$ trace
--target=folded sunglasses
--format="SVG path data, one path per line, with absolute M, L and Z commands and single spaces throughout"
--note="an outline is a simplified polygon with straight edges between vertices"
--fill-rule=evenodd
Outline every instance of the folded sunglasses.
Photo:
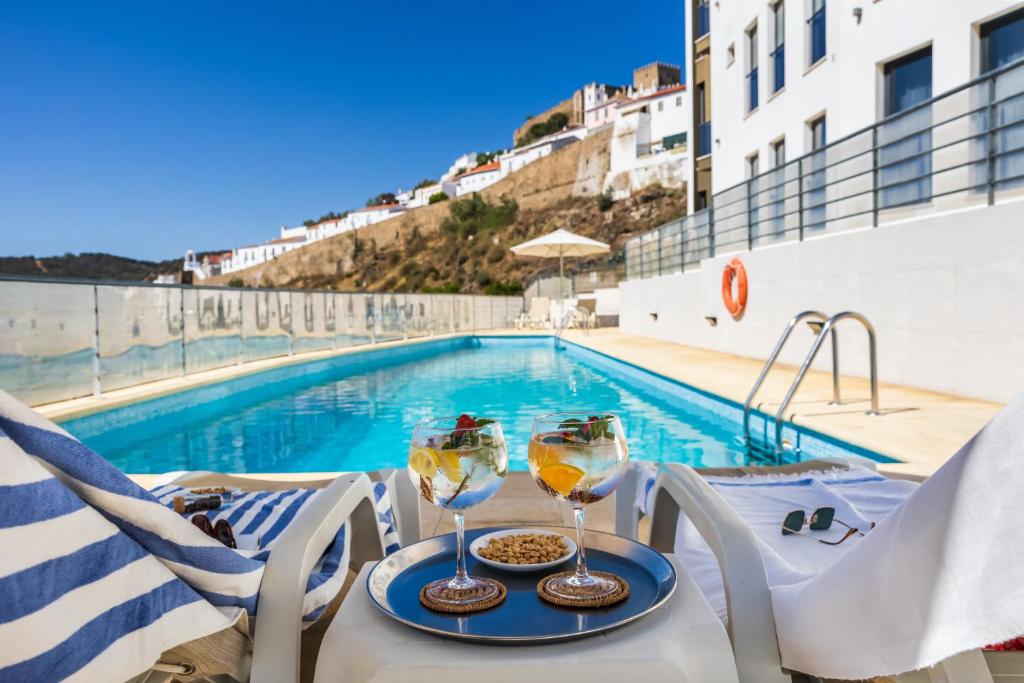
M 831 507 L 822 507 L 814 511 L 808 520 L 806 512 L 798 509 L 787 514 L 782 525 L 782 535 L 799 535 L 818 542 L 829 545 L 838 545 L 854 535 L 865 535 L 861 530 L 835 518 L 835 509 Z M 830 529 L 833 522 L 843 525 L 847 530 L 843 537 L 837 541 L 831 541 L 815 537 L 802 532 L 803 527 L 808 526 L 811 531 L 822 531 Z M 870 528 L 875 528 L 873 521 Z
M 219 541 L 226 546 L 233 549 L 237 549 L 237 543 L 234 537 L 232 529 L 229 523 L 223 519 L 217 521 L 215 526 L 205 514 L 196 514 L 191 519 L 191 523 L 202 531 L 207 535 Z

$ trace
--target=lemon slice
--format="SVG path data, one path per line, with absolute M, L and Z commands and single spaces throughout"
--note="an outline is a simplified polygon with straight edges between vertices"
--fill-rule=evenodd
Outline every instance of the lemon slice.
M 416 448 L 411 451 L 408 462 L 411 469 L 419 475 L 426 477 L 432 477 L 436 474 L 439 464 L 439 458 L 434 450 L 427 448 Z
M 451 481 L 457 483 L 461 482 L 464 476 L 459 458 L 459 454 L 457 450 L 443 450 L 438 452 L 438 466 L 441 472 Z
M 539 470 L 538 474 L 542 481 L 553 490 L 563 496 L 567 496 L 584 476 L 585 474 L 582 470 L 572 465 L 561 463 L 546 465 Z

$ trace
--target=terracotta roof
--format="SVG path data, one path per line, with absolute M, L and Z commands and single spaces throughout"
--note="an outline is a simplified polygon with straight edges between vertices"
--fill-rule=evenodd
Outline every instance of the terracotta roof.
M 281 244 L 286 243 L 303 242 L 307 239 L 303 236 L 298 237 L 286 238 L 281 238 L 272 240 L 267 244 Z
M 633 101 L 640 101 L 657 98 L 674 93 L 686 90 L 686 84 L 680 84 L 678 85 L 672 86 L 659 90 L 655 92 L 638 98 Z
M 501 166 L 500 162 L 496 161 L 475 168 L 463 174 L 459 177 L 464 177 L 475 174 L 498 170 L 500 170 Z

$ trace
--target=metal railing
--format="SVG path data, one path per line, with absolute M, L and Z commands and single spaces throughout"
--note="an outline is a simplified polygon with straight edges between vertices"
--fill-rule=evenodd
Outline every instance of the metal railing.
M 0 276 L 0 388 L 33 405 L 74 398 L 265 358 L 317 350 L 329 350 L 393 340 L 513 326 L 523 307 L 523 298 L 449 294 L 377 293 L 287 289 L 252 289 L 172 285 L 110 281 L 65 280 Z
M 1024 195 L 1024 61 L 1018 61 L 878 122 L 797 159 L 713 195 L 710 207 L 631 239 L 626 244 L 627 278 L 633 279 L 693 269 L 704 258 L 858 228 L 872 227 L 899 220 L 992 203 L 1013 196 Z

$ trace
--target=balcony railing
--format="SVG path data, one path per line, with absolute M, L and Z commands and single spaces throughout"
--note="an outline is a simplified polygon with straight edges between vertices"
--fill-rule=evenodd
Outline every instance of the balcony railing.
M 0 276 L 0 387 L 30 404 L 50 403 L 260 359 L 306 351 L 331 350 L 392 340 L 510 326 L 523 309 L 523 298 L 462 295 L 381 293 L 346 293 L 330 291 L 201 287 L 124 282 L 68 281 Z
M 700 38 L 708 34 L 710 30 L 709 4 L 700 4 L 697 8 L 697 13 L 696 30 L 694 38 Z
M 1024 59 L 887 118 L 806 155 L 713 195 L 710 207 L 631 239 L 626 246 L 627 279 L 698 269 L 702 258 L 906 219 L 987 204 L 1024 195 Z M 701 153 L 705 148 L 704 129 L 701 125 Z

